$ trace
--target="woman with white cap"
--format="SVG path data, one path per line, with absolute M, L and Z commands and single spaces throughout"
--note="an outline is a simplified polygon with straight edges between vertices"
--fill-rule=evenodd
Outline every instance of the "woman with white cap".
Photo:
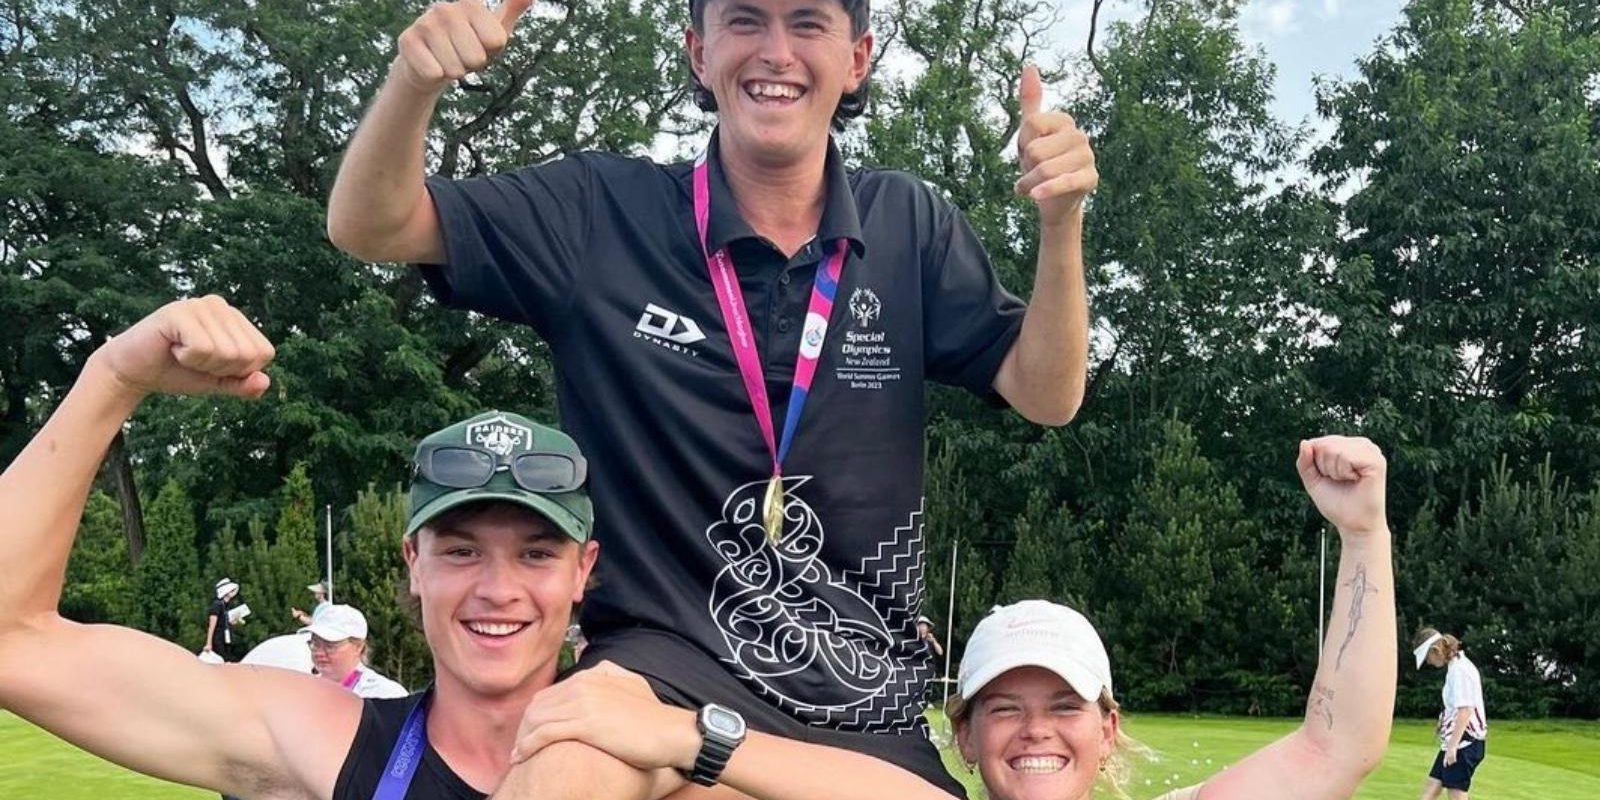
M 1414 653 L 1417 670 L 1426 665 L 1446 668 L 1446 678 L 1443 690 L 1443 708 L 1439 716 L 1437 731 L 1440 747 L 1422 791 L 1421 800 L 1433 800 L 1444 790 L 1451 800 L 1468 800 L 1473 775 L 1486 755 L 1487 720 L 1481 678 L 1478 670 L 1466 655 L 1457 637 L 1424 627 L 1416 636 Z
M 1305 721 L 1295 732 L 1247 757 L 1202 784 L 1167 794 L 1166 800 L 1296 797 L 1303 800 L 1348 798 L 1381 759 L 1388 742 L 1395 689 L 1396 638 L 1390 537 L 1384 513 L 1386 462 L 1379 449 L 1364 438 L 1326 437 L 1301 443 L 1296 464 L 1306 490 L 1323 516 L 1337 527 L 1342 540 L 1333 620 L 1309 697 Z M 1134 744 L 1123 734 L 1106 650 L 1091 623 L 1075 610 L 1044 601 L 1025 601 L 994 610 L 974 631 L 960 666 L 959 693 L 950 710 L 961 755 L 982 779 L 991 800 L 1088 800 L 1099 783 L 1116 796 L 1125 796 L 1123 756 Z M 516 759 L 557 741 L 581 740 L 639 768 L 674 767 L 688 772 L 701 748 L 706 721 L 658 702 L 640 676 L 613 667 L 587 671 L 545 690 L 524 718 Z M 758 800 L 936 800 L 947 795 L 913 774 L 860 754 L 749 732 L 732 752 L 719 782 Z
M 338 683 L 344 688 L 363 698 L 395 698 L 408 696 L 409 690 L 366 665 L 368 625 L 364 615 L 357 609 L 349 605 L 331 604 L 322 609 L 305 629 L 315 671 L 321 678 Z
M 204 660 L 220 662 L 231 660 L 233 640 L 233 621 L 230 617 L 228 604 L 238 596 L 240 586 L 230 578 L 225 577 L 218 580 L 215 586 L 214 599 L 208 611 L 207 631 L 200 657 Z

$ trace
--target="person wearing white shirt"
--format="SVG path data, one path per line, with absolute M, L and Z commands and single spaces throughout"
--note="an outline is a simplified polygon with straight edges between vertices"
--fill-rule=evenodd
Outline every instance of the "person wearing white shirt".
M 1486 755 L 1487 720 L 1480 672 L 1463 651 L 1460 641 L 1456 637 L 1426 627 L 1416 635 L 1414 654 L 1418 670 L 1424 665 L 1446 668 L 1446 678 L 1442 694 L 1443 700 L 1437 731 L 1441 747 L 1421 793 L 1421 800 L 1433 800 L 1444 790 L 1451 800 L 1468 800 L 1472 777 Z
M 316 674 L 339 685 L 363 698 L 394 698 L 407 696 L 409 692 L 401 685 L 375 671 L 365 664 L 368 628 L 364 615 L 359 610 L 347 605 L 329 605 L 321 610 L 304 630 L 310 634 L 309 645 Z
M 312 610 L 309 614 L 299 608 L 291 608 L 292 615 L 300 625 L 309 625 L 316 616 L 332 604 L 328 597 L 327 582 L 319 581 L 306 587 L 308 591 L 312 593 L 315 603 Z

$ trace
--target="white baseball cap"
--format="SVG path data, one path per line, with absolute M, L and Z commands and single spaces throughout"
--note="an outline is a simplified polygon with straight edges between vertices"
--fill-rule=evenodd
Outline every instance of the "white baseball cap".
M 959 670 L 958 689 L 963 700 L 970 700 L 988 683 L 1006 672 L 1019 667 L 1034 666 L 1046 669 L 1061 677 L 1080 697 L 1092 702 L 1112 686 L 1108 654 L 1093 625 L 1080 613 L 1065 606 L 1041 600 L 1026 600 L 994 609 L 976 627 L 968 642 Z
M 368 626 L 364 615 L 357 609 L 349 605 L 335 604 L 326 607 L 313 618 L 311 624 L 301 629 L 329 642 L 342 641 L 348 639 L 366 639 L 368 634 Z

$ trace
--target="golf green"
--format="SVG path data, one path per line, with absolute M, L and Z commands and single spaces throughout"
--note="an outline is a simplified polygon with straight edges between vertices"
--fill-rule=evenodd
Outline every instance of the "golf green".
M 1475 779 L 1473 796 L 1502 800 L 1593 800 L 1600 797 L 1600 723 L 1565 721 L 1492 721 L 1489 756 Z M 215 798 L 215 794 L 145 778 L 95 758 L 5 712 L 0 712 L 0 798 L 55 800 L 193 800 Z M 1132 714 L 1127 718 L 1126 731 L 1161 753 L 1161 760 L 1139 766 L 1134 775 L 1134 799 L 1147 800 L 1169 789 L 1199 782 L 1225 765 L 1295 728 L 1296 720 Z M 1397 723 L 1384 764 L 1368 779 L 1357 796 L 1362 800 L 1411 800 L 1416 797 L 1435 750 L 1431 721 L 1403 720 Z M 969 778 L 957 764 L 956 774 Z

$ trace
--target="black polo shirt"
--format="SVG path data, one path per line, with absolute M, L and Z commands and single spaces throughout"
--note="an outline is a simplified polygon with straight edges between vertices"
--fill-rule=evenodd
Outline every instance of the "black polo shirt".
M 710 247 L 729 246 L 748 307 L 773 407 L 775 430 L 781 432 L 815 268 L 838 237 L 851 242 L 816 377 L 785 467 L 787 526 L 779 548 L 768 547 L 758 511 L 771 463 L 734 358 L 692 219 L 691 166 L 587 152 L 509 174 L 461 181 L 429 180 L 444 235 L 448 265 L 423 267 L 429 285 L 442 303 L 533 326 L 553 349 L 561 423 L 588 455 L 601 552 L 597 587 L 586 596 L 582 622 L 591 640 L 621 627 L 640 625 L 674 631 L 715 656 L 757 694 L 809 723 L 847 730 L 906 731 L 916 724 L 919 700 L 934 668 L 915 631 L 923 592 L 924 379 L 960 385 L 985 396 L 1020 327 L 1024 305 L 999 285 L 980 243 L 962 215 L 922 181 L 901 172 L 847 169 L 830 145 L 825 205 L 818 238 L 790 259 L 752 231 L 737 212 L 712 144 Z

